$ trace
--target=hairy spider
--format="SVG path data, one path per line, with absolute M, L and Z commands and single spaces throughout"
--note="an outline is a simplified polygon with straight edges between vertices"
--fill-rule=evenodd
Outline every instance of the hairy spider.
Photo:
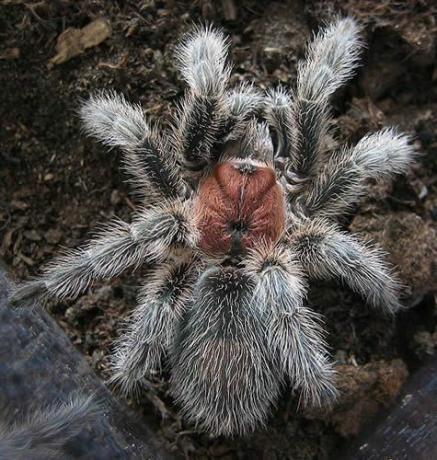
M 383 260 L 382 253 L 341 230 L 335 220 L 366 192 L 367 180 L 404 172 L 414 154 L 408 137 L 388 128 L 362 138 L 355 147 L 346 147 L 329 156 L 326 151 L 330 123 L 329 98 L 354 72 L 362 45 L 357 24 L 351 19 L 343 17 L 317 34 L 308 48 L 307 60 L 298 65 L 297 89 L 291 94 L 281 87 L 264 95 L 244 84 L 230 91 L 227 87 L 231 69 L 226 62 L 228 42 L 220 31 L 202 26 L 187 36 L 175 54 L 188 89 L 169 129 L 152 129 L 139 106 L 128 104 L 122 96 L 111 93 L 97 95 L 84 104 L 81 112 L 86 131 L 107 145 L 123 150 L 124 166 L 142 203 L 130 224 L 116 219 L 86 245 L 55 260 L 40 277 L 16 289 L 14 301 L 53 296 L 61 299 L 80 295 L 94 279 L 114 277 L 124 270 L 146 264 L 150 268 L 138 296 L 138 305 L 116 345 L 113 357 L 114 379 L 126 393 L 135 391 L 150 372 L 160 368 L 165 356 L 170 364 L 172 392 L 186 417 L 200 429 L 216 434 L 246 434 L 265 422 L 285 380 L 300 391 L 303 404 L 319 406 L 335 398 L 334 370 L 326 348 L 320 315 L 304 305 L 307 277 L 319 279 L 337 277 L 372 304 L 392 313 L 399 309 L 398 284 Z

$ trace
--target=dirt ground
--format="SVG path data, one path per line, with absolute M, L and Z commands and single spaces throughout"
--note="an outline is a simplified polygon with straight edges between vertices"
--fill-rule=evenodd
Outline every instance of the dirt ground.
M 212 1 L 174 1 L 44 0 L 38 1 L 4 0 L 0 2 L 0 255 L 17 281 L 33 274 L 62 247 L 74 247 L 84 241 L 96 225 L 116 216 L 127 219 L 137 203 L 129 195 L 118 152 L 105 149 L 82 135 L 76 111 L 82 98 L 99 89 L 113 89 L 124 93 L 129 100 L 141 103 L 151 117 L 165 120 L 184 88 L 175 71 L 172 53 L 179 36 L 194 22 L 208 20 L 223 27 L 232 38 L 233 82 L 253 81 L 263 89 L 279 82 L 294 85 L 296 65 L 313 30 L 335 13 L 353 13 L 363 24 L 368 45 L 357 77 L 333 98 L 338 142 L 355 142 L 366 133 L 387 125 L 397 125 L 413 135 L 421 155 L 407 176 L 390 183 L 375 183 L 369 195 L 343 225 L 384 247 L 404 282 L 404 303 L 408 308 L 393 320 L 367 307 L 361 299 L 334 282 L 312 285 L 309 304 L 325 315 L 331 351 L 339 366 L 339 386 L 343 394 L 330 412 L 310 413 L 298 409 L 297 397 L 285 388 L 279 406 L 266 428 L 245 439 L 228 440 L 196 434 L 180 417 L 168 394 L 167 374 L 147 382 L 140 400 L 128 402 L 156 430 L 168 448 L 188 458 L 330 459 L 371 421 L 373 416 L 396 398 L 407 375 L 415 370 L 437 346 L 436 309 L 437 131 L 437 74 L 436 63 L 437 12 L 432 0 L 359 0 L 314 2 Z M 50 302 L 49 309 L 103 379 L 109 377 L 108 356 L 123 319 L 133 307 L 141 273 L 97 285 L 76 302 Z M 100 18 L 105 18 L 103 35 L 77 56 L 53 60 L 59 35 L 69 27 L 80 29 Z

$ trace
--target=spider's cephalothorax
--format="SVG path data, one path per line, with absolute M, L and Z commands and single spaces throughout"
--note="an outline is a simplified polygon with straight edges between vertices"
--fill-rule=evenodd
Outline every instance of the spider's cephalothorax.
M 358 27 L 351 18 L 337 20 L 317 35 L 309 46 L 307 60 L 298 65 L 297 87 L 292 95 L 280 87 L 263 95 L 247 84 L 228 90 L 230 70 L 226 63 L 227 42 L 221 33 L 211 28 L 199 28 L 186 38 L 176 52 L 179 66 L 188 88 L 169 131 L 152 130 L 141 109 L 113 93 L 94 96 L 81 109 L 86 130 L 110 146 L 118 146 L 124 153 L 124 166 L 142 203 L 130 224 L 116 219 L 86 245 L 54 260 L 41 277 L 19 287 L 13 295 L 13 302 L 50 296 L 62 298 L 79 296 L 96 278 L 108 278 L 147 263 L 149 268 L 138 296 L 138 304 L 115 348 L 113 359 L 114 379 L 126 393 L 141 389 L 141 382 L 165 362 L 170 363 L 172 392 L 188 420 L 210 433 L 230 435 L 248 433 L 265 422 L 285 380 L 300 392 L 302 403 L 315 406 L 329 403 L 335 395 L 334 371 L 323 340 L 324 332 L 319 316 L 304 304 L 308 278 L 339 278 L 373 305 L 392 313 L 399 309 L 398 284 L 385 263 L 381 252 L 342 230 L 335 220 L 364 194 L 369 179 L 405 172 L 413 154 L 408 137 L 388 128 L 366 136 L 353 147 L 342 148 L 328 156 L 329 98 L 353 73 L 361 46 Z
M 279 239 L 284 229 L 285 223 L 285 205 L 282 187 L 277 181 L 274 169 L 259 161 L 253 160 L 236 160 L 217 164 L 210 174 L 201 182 L 196 199 L 195 210 L 195 224 L 200 232 L 198 247 L 207 254 L 236 256 L 264 242 L 274 245 Z

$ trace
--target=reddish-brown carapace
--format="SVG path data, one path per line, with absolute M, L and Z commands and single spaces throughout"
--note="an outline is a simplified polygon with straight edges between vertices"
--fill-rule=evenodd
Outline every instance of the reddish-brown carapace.
M 263 163 L 254 160 L 248 161 L 233 160 L 216 165 L 210 175 L 201 183 L 196 201 L 195 212 L 196 225 L 200 233 L 199 248 L 209 255 L 237 254 L 253 247 L 261 242 L 274 244 L 278 241 L 284 229 L 285 223 L 285 207 L 282 186 L 278 183 L 274 169 Z

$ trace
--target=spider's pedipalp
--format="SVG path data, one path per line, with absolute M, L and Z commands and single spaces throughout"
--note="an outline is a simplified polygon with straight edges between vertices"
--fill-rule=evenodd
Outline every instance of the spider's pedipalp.
M 230 116 L 223 130 L 222 139 L 223 137 L 223 142 L 234 141 L 241 137 L 244 133 L 249 120 L 260 111 L 264 104 L 261 94 L 251 84 L 242 83 L 238 87 L 231 90 L 226 94 L 227 104 L 229 107 Z
M 239 144 L 238 157 L 246 159 L 258 160 L 269 165 L 273 165 L 274 153 L 273 145 L 268 126 L 266 122 L 259 122 L 254 116 L 248 123 Z
M 267 318 L 266 323 L 266 333 L 269 346 L 277 356 L 281 368 L 292 384 L 301 391 L 301 398 L 306 406 L 320 406 L 330 404 L 337 394 L 334 385 L 335 373 L 327 352 L 320 317 L 310 309 L 303 306 L 303 299 L 306 294 L 305 286 L 303 282 L 304 276 L 301 270 L 300 265 L 291 251 L 283 247 L 269 248 L 265 246 L 252 251 L 246 263 L 247 270 L 257 280 L 253 295 L 260 307 L 264 309 Z
M 126 330 L 116 343 L 112 360 L 113 375 L 111 381 L 116 383 L 124 394 L 130 394 L 135 393 L 142 379 L 147 377 L 150 373 L 161 369 L 162 360 L 169 352 L 174 341 L 175 331 L 178 324 L 187 308 L 195 280 L 196 272 L 191 258 L 177 262 L 159 265 L 147 276 L 146 283 L 142 288 L 138 296 L 138 306 L 128 320 Z
M 393 128 L 388 128 L 366 136 L 359 141 L 355 147 L 341 151 L 330 159 L 320 173 L 309 185 L 308 194 L 300 199 L 299 203 L 303 205 L 306 211 L 310 216 L 325 217 L 336 217 L 345 212 L 360 199 L 366 190 L 366 180 L 370 178 L 379 178 L 405 172 L 414 157 L 415 151 L 409 136 L 396 132 Z
M 124 168 L 130 177 L 129 181 L 133 188 L 135 193 L 146 200 L 146 204 L 152 204 L 158 202 L 164 198 L 175 198 L 184 194 L 184 185 L 178 174 L 176 163 L 155 129 L 151 128 L 146 119 L 140 106 L 129 104 L 124 97 L 113 92 L 108 92 L 93 96 L 81 107 L 80 114 L 84 124 L 85 131 L 109 147 L 118 147 L 122 150 Z
M 291 248 L 295 250 L 304 268 L 310 276 L 318 279 L 338 277 L 353 290 L 365 298 L 370 305 L 383 308 L 386 312 L 391 314 L 402 308 L 399 299 L 400 284 L 384 261 L 384 253 L 380 250 L 362 242 L 353 236 L 338 230 L 333 224 L 321 219 L 316 219 L 307 224 L 303 224 L 291 235 L 290 240 Z
M 357 63 L 362 45 L 359 34 L 360 28 L 352 18 L 343 18 L 336 21 L 331 25 L 317 34 L 308 48 L 307 59 L 298 65 L 297 87 L 293 103 L 293 124 L 292 131 L 293 139 L 291 155 L 292 165 L 295 172 L 302 175 L 312 175 L 324 149 L 324 138 L 328 130 L 329 122 L 329 113 L 328 104 L 330 96 L 347 80 L 352 76 Z
M 194 288 L 193 301 L 185 317 L 176 341 L 172 357 L 173 368 L 171 381 L 175 397 L 187 417 L 199 427 L 213 434 L 235 435 L 248 433 L 264 423 L 278 394 L 282 376 L 276 370 L 266 343 L 262 314 L 258 307 L 252 302 L 252 291 L 254 286 L 250 277 L 241 270 L 234 267 L 212 267 L 203 274 Z
M 75 395 L 67 402 L 63 404 L 56 404 L 36 411 L 19 422 L 16 413 L 11 414 L 15 422 L 9 427 L 0 422 L 0 458 L 5 459 L 23 460 L 34 459 L 56 459 L 63 455 L 61 450 L 68 440 L 79 433 L 87 423 L 92 422 L 100 409 L 92 397 L 87 397 L 80 395 Z
M 292 100 L 291 96 L 286 89 L 281 86 L 268 92 L 266 98 L 265 114 L 268 122 L 274 129 L 277 137 L 277 143 L 275 153 L 275 157 L 282 157 L 286 158 L 290 156 L 291 152 L 291 147 L 293 142 L 292 127 L 293 123 L 292 118 L 293 114 L 291 104 L 292 104 Z
M 215 159 L 213 149 L 214 145 L 219 139 L 228 120 L 230 113 L 225 91 L 229 78 L 230 68 L 226 63 L 228 44 L 224 36 L 221 32 L 210 27 L 200 27 L 190 34 L 176 50 L 176 55 L 182 75 L 189 87 L 179 109 L 174 123 L 172 140 L 176 150 L 179 154 L 185 167 L 191 171 L 198 171 Z
M 144 263 L 151 263 L 164 260 L 168 255 L 172 246 L 193 247 L 197 239 L 197 231 L 187 205 L 176 201 L 158 207 L 147 209 L 137 215 L 131 224 L 119 220 L 115 220 L 104 228 L 97 236 L 82 248 L 72 250 L 54 260 L 46 268 L 40 278 L 18 287 L 12 294 L 11 302 L 16 305 L 39 298 L 43 300 L 49 296 L 61 299 L 78 297 L 95 279 L 115 277 L 128 268 L 136 268 Z

